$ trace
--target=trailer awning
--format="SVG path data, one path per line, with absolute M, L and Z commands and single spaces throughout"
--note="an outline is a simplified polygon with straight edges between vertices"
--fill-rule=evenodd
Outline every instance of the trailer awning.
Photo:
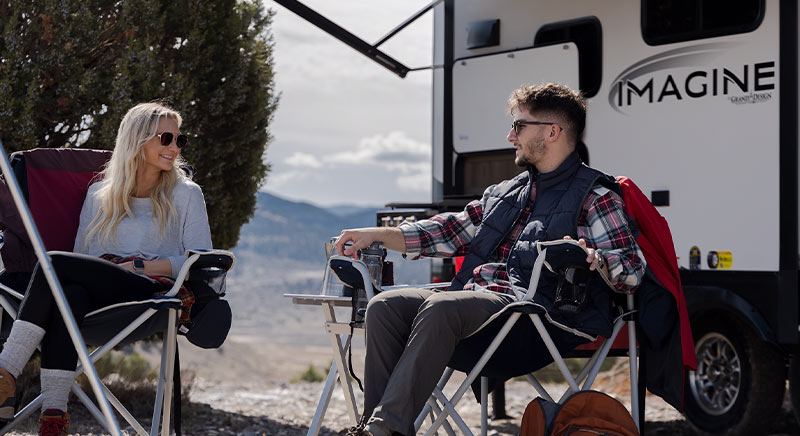
M 405 78 L 407 72 L 430 69 L 433 66 L 410 68 L 379 49 L 380 46 L 438 4 L 444 0 L 435 0 L 410 16 L 373 44 L 367 42 L 297 0 L 274 0 L 279 4 L 285 7 L 310 23 L 327 33 L 343 42 L 360 53 L 371 59 L 400 77 Z

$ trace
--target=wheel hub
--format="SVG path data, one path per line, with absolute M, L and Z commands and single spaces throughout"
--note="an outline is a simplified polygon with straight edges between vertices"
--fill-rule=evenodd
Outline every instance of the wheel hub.
M 721 415 L 729 411 L 735 403 L 741 389 L 741 366 L 740 357 L 732 343 L 722 334 L 712 332 L 702 337 L 696 344 L 696 352 L 698 363 L 697 371 L 690 373 L 690 385 L 693 396 L 702 410 L 710 415 Z

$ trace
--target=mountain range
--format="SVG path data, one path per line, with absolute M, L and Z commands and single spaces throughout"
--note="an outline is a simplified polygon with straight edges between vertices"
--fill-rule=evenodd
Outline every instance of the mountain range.
M 376 221 L 376 212 L 380 207 L 364 207 L 339 205 L 328 209 L 307 203 L 288 200 L 266 192 L 258 192 L 257 197 L 257 206 L 253 217 L 242 227 L 238 244 L 234 251 L 253 251 L 267 257 L 276 257 L 321 265 L 325 262 L 324 243 L 339 235 L 342 229 L 374 226 Z
M 228 277 L 229 300 L 235 313 L 234 330 L 271 338 L 286 337 L 285 341 L 297 342 L 321 340 L 327 341 L 326 337 L 317 335 L 318 307 L 293 307 L 283 294 L 302 293 L 320 294 L 325 268 L 324 243 L 339 235 L 342 229 L 375 226 L 377 207 L 337 206 L 330 209 L 299 201 L 291 201 L 269 193 L 258 192 L 256 210 L 250 221 L 241 228 L 238 245 L 232 250 L 237 258 L 236 266 Z M 430 261 L 407 261 L 398 254 L 390 252 L 387 258 L 394 263 L 394 276 L 397 283 L 428 283 L 430 279 Z M 326 292 L 334 294 L 341 292 L 341 285 L 335 278 Z

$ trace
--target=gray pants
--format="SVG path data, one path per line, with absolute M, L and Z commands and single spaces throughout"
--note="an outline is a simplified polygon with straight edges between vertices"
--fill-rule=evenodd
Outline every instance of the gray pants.
M 410 436 L 414 434 L 413 422 L 422 409 L 446 367 L 459 341 L 474 332 L 491 316 L 513 300 L 512 296 L 474 291 L 458 291 L 438 292 L 422 289 L 404 289 L 381 293 L 370 301 L 366 316 L 366 354 L 364 384 L 365 390 L 364 416 L 372 416 L 372 420 L 391 430 Z

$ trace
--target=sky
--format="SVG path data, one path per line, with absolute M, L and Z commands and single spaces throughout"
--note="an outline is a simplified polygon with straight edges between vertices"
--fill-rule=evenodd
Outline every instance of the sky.
M 404 80 L 271 0 L 263 0 L 265 6 L 276 12 L 273 23 L 275 83 L 280 96 L 279 106 L 269 129 L 274 139 L 268 148 L 265 158 L 272 168 L 262 189 L 285 198 L 310 202 L 322 206 L 345 204 L 380 206 L 393 201 L 412 202 L 431 201 L 431 70 L 409 73 Z M 377 1 L 349 0 L 304 0 L 305 4 L 371 44 L 375 42 L 409 16 L 427 4 L 428 0 L 385 0 Z M 429 66 L 432 61 L 432 10 L 379 48 L 408 67 Z

